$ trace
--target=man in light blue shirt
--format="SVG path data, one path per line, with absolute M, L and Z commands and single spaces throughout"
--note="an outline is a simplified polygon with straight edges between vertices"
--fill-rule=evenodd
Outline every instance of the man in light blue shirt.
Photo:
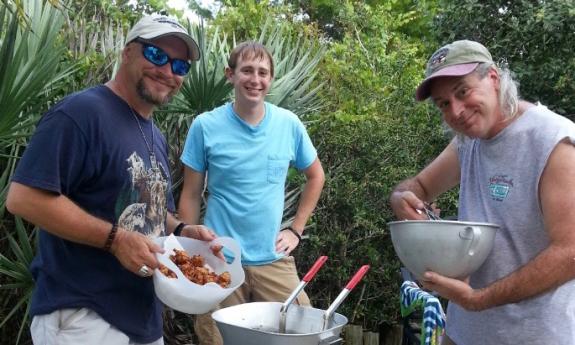
M 231 53 L 226 71 L 227 80 L 234 86 L 235 98 L 233 103 L 229 103 L 196 117 L 189 131 L 181 159 L 185 166 L 184 184 L 179 206 L 179 214 L 187 223 L 198 224 L 203 191 L 206 182 L 208 194 L 204 224 L 215 231 L 219 235 L 232 237 L 241 244 L 242 252 L 242 263 L 246 272 L 246 282 L 229 298 L 222 302 L 223 307 L 247 302 L 260 301 L 284 301 L 300 282 L 293 258 L 289 255 L 298 245 L 306 223 L 317 203 L 325 180 L 324 173 L 316 151 L 305 128 L 296 115 L 289 111 L 263 101 L 273 81 L 273 59 L 264 46 L 255 42 L 244 42 L 236 47 Z M 291 165 L 306 175 L 306 182 L 293 223 L 287 228 L 281 229 L 286 176 Z M 209 315 L 198 317 L 196 329 L 201 345 L 222 344 L 217 328 Z M 298 298 L 299 304 L 309 304 L 309 300 L 303 292 Z

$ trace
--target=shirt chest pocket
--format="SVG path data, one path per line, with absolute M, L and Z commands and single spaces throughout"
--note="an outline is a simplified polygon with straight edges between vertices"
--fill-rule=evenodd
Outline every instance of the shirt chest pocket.
M 279 183 L 284 183 L 285 181 L 290 162 L 289 158 L 281 158 L 283 157 L 276 158 L 268 157 L 267 162 L 267 179 L 268 183 L 278 184 Z

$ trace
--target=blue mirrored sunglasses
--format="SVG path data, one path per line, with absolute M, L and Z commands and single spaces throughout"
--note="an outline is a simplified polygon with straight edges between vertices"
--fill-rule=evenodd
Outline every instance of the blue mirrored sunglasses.
M 157 66 L 162 66 L 170 62 L 171 64 L 171 69 L 173 73 L 180 76 L 184 76 L 188 73 L 191 66 L 189 62 L 185 60 L 172 58 L 165 52 L 160 48 L 153 45 L 147 42 L 137 39 L 136 41 L 142 44 L 143 48 L 142 53 L 145 59 L 153 64 Z

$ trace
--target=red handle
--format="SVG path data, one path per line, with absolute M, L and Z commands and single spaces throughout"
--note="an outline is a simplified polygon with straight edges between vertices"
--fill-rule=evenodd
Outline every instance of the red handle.
M 327 256 L 322 256 L 318 258 L 314 264 L 306 274 L 303 278 L 302 280 L 306 282 L 306 283 L 310 281 L 324 264 L 328 258 Z
M 346 289 L 348 290 L 352 290 L 363 277 L 366 274 L 370 267 L 369 265 L 364 265 L 358 270 L 348 283 L 345 288 Z

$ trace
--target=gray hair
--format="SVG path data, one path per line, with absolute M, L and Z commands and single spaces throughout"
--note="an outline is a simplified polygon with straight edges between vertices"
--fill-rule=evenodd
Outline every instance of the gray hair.
M 493 68 L 497 71 L 500 79 L 499 100 L 499 105 L 505 119 L 511 119 L 518 115 L 519 98 L 518 89 L 518 82 L 513 79 L 512 72 L 506 67 L 500 67 L 494 64 L 486 62 L 487 63 L 480 63 L 477 67 L 474 72 L 478 74 L 481 79 L 487 76 L 490 69 Z

